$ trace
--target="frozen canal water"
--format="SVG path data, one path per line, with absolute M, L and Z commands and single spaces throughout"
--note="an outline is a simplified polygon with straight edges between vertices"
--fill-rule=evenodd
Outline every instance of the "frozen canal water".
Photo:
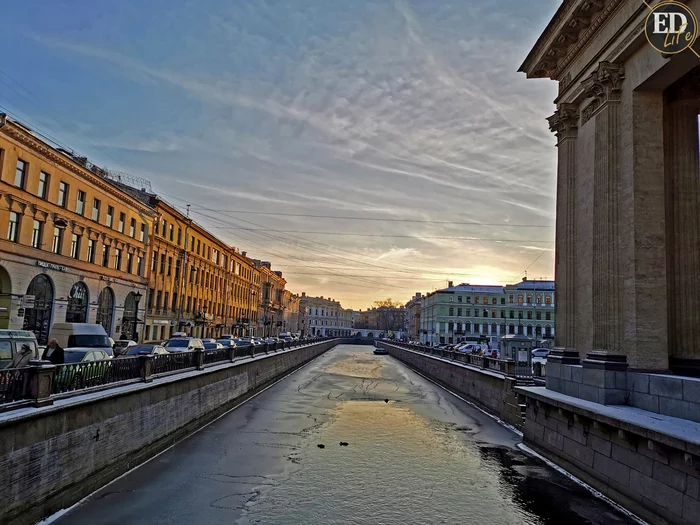
M 389 356 L 373 356 L 371 346 L 339 346 L 149 463 L 103 489 L 53 523 L 128 524 L 294 524 L 305 525 L 364 524 L 400 525 L 409 524 L 586 524 L 612 525 L 634 522 L 560 474 L 516 448 L 520 438 L 484 414 L 416 374 Z

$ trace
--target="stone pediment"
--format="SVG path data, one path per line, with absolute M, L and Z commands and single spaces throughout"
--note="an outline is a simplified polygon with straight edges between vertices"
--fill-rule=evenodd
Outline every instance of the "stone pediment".
M 564 0 L 562 5 L 554 16 L 518 71 L 526 73 L 528 78 L 548 78 L 556 80 L 561 80 L 560 76 L 564 70 L 592 38 L 613 12 L 625 0 Z

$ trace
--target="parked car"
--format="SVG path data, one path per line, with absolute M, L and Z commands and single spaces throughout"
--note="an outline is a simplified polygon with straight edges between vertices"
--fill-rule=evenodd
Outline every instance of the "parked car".
M 13 358 L 20 350 L 23 344 L 27 344 L 32 350 L 33 355 L 32 359 L 36 359 L 41 357 L 37 343 L 37 340 L 34 333 L 30 331 L 18 330 L 6 330 L 4 329 L 0 331 L 0 369 L 7 367 L 11 363 Z
M 536 348 L 531 351 L 531 353 L 533 358 L 538 357 L 542 358 L 546 357 L 550 354 L 551 350 L 547 348 Z
M 164 346 L 157 344 L 143 344 L 137 345 L 129 346 L 126 351 L 118 356 L 119 358 L 130 357 L 141 355 L 159 355 L 168 354 L 168 352 Z
M 112 356 L 102 349 L 93 349 L 95 350 L 88 349 L 71 348 L 67 349 L 64 349 L 64 362 L 65 364 L 82 362 L 106 360 L 111 358 Z
M 376 355 L 387 355 L 388 353 L 388 351 L 386 349 L 382 348 L 374 348 L 374 349 L 373 353 Z
M 206 350 L 215 350 L 224 349 L 225 347 L 224 345 L 215 341 L 216 342 L 205 342 L 203 343 L 205 351 Z
M 221 344 L 225 347 L 235 347 L 237 346 L 235 338 L 220 338 L 216 340 L 216 342 Z
M 191 351 L 199 349 L 204 349 L 204 346 L 201 340 L 197 338 L 181 337 L 183 338 L 172 338 L 167 341 L 164 346 L 168 352 L 182 352 Z
M 203 344 L 210 343 L 215 343 L 216 341 L 216 339 L 212 338 L 201 338 L 201 340 Z
M 182 332 L 175 332 L 169 337 L 172 338 L 179 338 L 188 337 L 190 336 L 186 333 L 188 332 L 180 331 Z
M 132 340 L 120 340 L 115 342 L 113 349 L 114 356 L 116 357 L 125 353 L 126 353 L 129 347 L 135 346 L 138 344 Z
M 234 339 L 233 342 L 234 342 L 236 347 L 245 347 L 254 346 L 251 340 L 247 339 Z
M 113 347 L 115 342 L 109 338 L 104 328 L 100 324 L 92 323 L 54 323 L 53 327 L 50 333 L 49 339 L 55 338 L 60 346 L 67 350 L 71 349 L 80 350 L 102 350 L 107 353 L 112 358 L 114 354 Z

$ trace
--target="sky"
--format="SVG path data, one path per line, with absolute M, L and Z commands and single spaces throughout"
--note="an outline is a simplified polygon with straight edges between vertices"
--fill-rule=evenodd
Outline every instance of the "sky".
M 528 278 L 553 278 L 556 147 L 545 118 L 553 113 L 556 84 L 548 79 L 529 80 L 516 71 L 562 0 L 393 0 L 122 0 L 118 2 L 24 0 L 4 6 L 0 46 L 7 51 L 0 66 L 0 109 L 103 167 L 150 180 L 153 191 L 181 210 L 190 203 L 192 217 L 226 242 L 282 271 L 292 292 L 333 298 L 350 308 L 368 308 L 374 300 L 389 298 L 403 303 L 415 294 L 445 287 L 447 283 L 506 284 Z

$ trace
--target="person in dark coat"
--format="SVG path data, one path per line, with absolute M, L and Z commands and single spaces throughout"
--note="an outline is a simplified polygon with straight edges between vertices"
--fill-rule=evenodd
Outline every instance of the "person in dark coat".
M 42 360 L 46 360 L 50 362 L 55 365 L 64 363 L 64 352 L 63 348 L 59 346 L 56 338 L 49 340 L 47 345 L 42 356 Z
M 5 368 L 7 369 L 22 368 L 28 366 L 29 362 L 33 357 L 33 353 L 29 345 L 23 344 L 18 352 L 14 355 L 10 364 Z

